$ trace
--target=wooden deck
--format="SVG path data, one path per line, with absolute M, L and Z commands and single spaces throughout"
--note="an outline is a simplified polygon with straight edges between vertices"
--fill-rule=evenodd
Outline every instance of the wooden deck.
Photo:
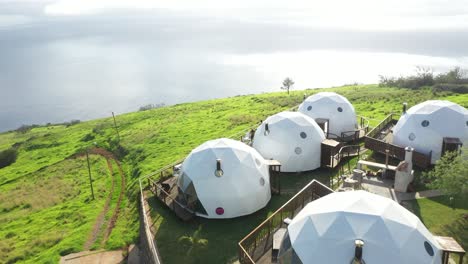
M 465 251 L 457 242 L 456 240 L 451 237 L 435 236 L 434 237 L 437 242 L 438 242 L 442 249 L 443 250 L 442 261 L 443 264 L 449 263 L 449 254 L 451 253 L 458 254 L 459 256 L 459 264 L 463 264 L 463 259 L 466 252 Z
M 398 159 L 399 160 L 404 160 L 405 154 L 405 149 L 403 146 L 393 145 L 393 135 L 392 130 L 397 121 L 398 120 L 393 119 L 393 114 L 390 114 L 379 124 L 366 135 L 364 141 L 364 146 L 369 149 L 376 153 L 384 154 L 385 156 L 388 150 L 389 157 Z M 413 159 L 413 164 L 423 169 L 429 168 L 431 165 L 431 159 L 432 153 L 426 154 L 421 153 L 415 150 L 412 157 Z
M 168 206 L 181 220 L 185 221 L 189 221 L 194 217 L 195 213 L 191 211 L 184 205 L 180 199 L 179 192 L 177 185 L 177 177 L 171 177 L 161 183 L 156 183 L 156 185 L 152 186 L 151 190 L 159 200 Z

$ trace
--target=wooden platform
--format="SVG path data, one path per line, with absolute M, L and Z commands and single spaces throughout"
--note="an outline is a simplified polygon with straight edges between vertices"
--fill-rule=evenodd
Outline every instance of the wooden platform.
M 179 195 L 179 190 L 177 186 L 177 177 L 172 177 L 160 183 L 156 184 L 154 188 L 158 188 L 156 190 L 152 190 L 156 195 L 158 199 L 169 207 L 181 220 L 185 221 L 189 221 L 194 217 L 195 213 L 191 211 L 183 205 L 180 199 Z
M 358 163 L 357 167 L 358 169 L 362 169 L 362 165 L 364 165 L 376 168 L 392 170 L 392 171 L 396 171 L 397 166 L 388 165 L 387 167 L 385 164 L 373 162 L 361 160 L 359 160 Z
M 466 252 L 465 251 L 457 242 L 456 240 L 451 237 L 438 236 L 434 236 L 435 240 L 438 242 L 442 249 L 443 250 L 442 261 L 443 264 L 448 263 L 449 255 L 451 253 L 458 254 L 459 256 L 459 264 L 463 264 L 463 258 Z

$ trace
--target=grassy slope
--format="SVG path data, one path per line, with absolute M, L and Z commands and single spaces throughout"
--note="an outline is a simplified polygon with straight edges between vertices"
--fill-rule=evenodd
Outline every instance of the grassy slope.
M 123 161 L 123 166 L 127 178 L 128 196 L 121 205 L 122 211 L 115 227 L 105 248 L 116 248 L 132 242 L 136 237 L 138 228 L 136 204 L 132 200 L 131 194 L 134 189 L 137 176 L 148 174 L 164 165 L 182 158 L 198 145 L 207 140 L 240 132 L 268 116 L 296 105 L 301 101 L 304 91 L 295 91 L 289 97 L 284 93 L 276 93 L 244 96 L 183 104 L 142 112 L 121 115 L 116 118 L 119 125 L 122 145 L 130 151 Z M 13 224 L 16 232 L 20 233 L 27 229 L 41 227 L 34 219 L 41 217 L 26 210 L 15 208 L 11 209 L 7 205 L 14 188 L 25 189 L 21 185 L 27 183 L 31 186 L 28 190 L 34 194 L 37 188 L 30 180 L 45 177 L 43 171 L 52 170 L 62 173 L 46 175 L 52 179 L 58 179 L 59 175 L 72 173 L 64 159 L 94 142 L 103 147 L 109 146 L 109 140 L 115 140 L 116 136 L 111 117 L 82 123 L 68 127 L 62 126 L 53 126 L 36 128 L 25 134 L 12 132 L 0 134 L 0 151 L 20 142 L 19 157 L 16 163 L 0 170 L 0 193 L 6 194 L 0 201 L 0 218 L 8 218 L 10 222 L 0 221 L 0 253 L 10 257 L 23 254 L 25 258 L 31 259 L 43 256 L 42 261 L 52 255 L 58 258 L 58 253 L 68 247 L 64 240 L 39 255 L 35 249 L 40 247 L 32 243 L 36 235 L 27 235 L 28 247 L 14 240 L 15 252 L 3 250 L 7 235 Z M 381 88 L 371 85 L 327 89 L 327 91 L 336 91 L 347 97 L 354 105 L 358 114 L 371 118 L 371 124 L 375 124 L 392 111 L 400 112 L 402 101 L 407 101 L 410 106 L 428 99 L 446 97 L 468 108 L 468 95 L 433 94 L 428 90 L 411 91 L 403 89 Z M 69 188 L 86 192 L 87 186 L 83 184 L 72 183 L 53 189 L 57 192 L 70 192 Z M 52 212 L 70 201 L 61 201 L 54 205 L 48 205 L 42 208 L 43 213 Z M 86 212 L 89 217 L 86 222 L 88 226 L 92 225 L 92 217 L 96 217 L 100 208 Z M 21 214 L 30 219 L 34 220 L 27 225 L 14 217 Z M 61 230 L 61 225 L 57 224 L 47 231 Z M 306 90 L 307 95 L 321 90 Z M 75 199 L 84 206 L 83 199 Z M 79 250 L 78 242 L 72 248 Z M 17 194 L 20 198 L 27 194 L 23 193 Z M 41 235 L 47 236 L 47 232 L 43 230 Z M 48 194 L 54 193 L 51 188 Z M 85 172 L 74 173 L 81 175 Z
M 26 259 L 28 263 L 48 262 L 54 263 L 58 262 L 59 252 L 70 252 L 81 248 L 84 243 L 96 217 L 104 203 L 104 199 L 107 195 L 110 184 L 105 159 L 91 156 L 93 183 L 96 196 L 95 202 L 90 199 L 91 194 L 89 184 L 85 159 L 66 160 L 15 182 L 2 187 L 0 198 L 0 221 L 1 225 L 0 232 L 0 262 L 13 262 Z

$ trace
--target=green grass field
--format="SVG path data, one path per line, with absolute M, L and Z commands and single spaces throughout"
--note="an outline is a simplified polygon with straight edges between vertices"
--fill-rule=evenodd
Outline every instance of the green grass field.
M 111 117 L 80 123 L 72 126 L 52 125 L 35 128 L 25 133 L 13 132 L 0 133 L 0 151 L 16 146 L 19 152 L 16 162 L 0 170 L 0 263 L 24 262 L 33 263 L 57 262 L 61 255 L 82 250 L 87 237 L 104 206 L 112 181 L 104 159 L 92 154 L 93 175 L 97 197 L 95 201 L 89 201 L 90 193 L 87 178 L 86 160 L 71 157 L 96 143 L 98 147 L 114 150 L 118 138 Z M 151 110 L 120 115 L 116 117 L 120 133 L 120 143 L 128 153 L 121 160 L 126 183 L 126 190 L 115 226 L 105 244 L 100 243 L 103 233 L 99 233 L 98 238 L 92 247 L 110 249 L 121 248 L 136 241 L 138 234 L 138 213 L 135 194 L 138 178 L 184 157 L 195 147 L 207 140 L 230 136 L 244 131 L 270 115 L 290 108 L 301 102 L 304 92 L 308 95 L 324 90 L 293 91 L 289 97 L 285 92 L 242 96 L 191 103 L 187 103 Z M 411 90 L 379 87 L 375 85 L 365 85 L 325 89 L 329 91 L 335 91 L 347 97 L 354 105 L 358 114 L 369 118 L 372 126 L 376 124 L 390 112 L 401 112 L 401 103 L 406 101 L 410 106 L 429 99 L 446 98 L 468 108 L 468 95 L 445 93 L 434 94 L 429 90 Z M 199 226 L 179 228 L 168 214 L 157 214 L 158 241 L 164 259 L 186 261 L 184 246 L 176 247 L 179 260 L 168 257 L 171 246 L 184 236 L 194 234 Z M 104 218 L 104 226 L 109 221 L 116 206 L 117 193 L 113 193 L 108 213 Z M 235 257 L 235 248 L 230 249 L 217 259 L 224 261 Z M 272 207 L 259 215 L 249 226 L 238 226 L 247 229 L 276 207 L 272 201 Z M 229 236 L 230 246 L 241 234 Z M 208 236 L 208 244 L 213 245 L 220 243 Z M 209 232 L 208 224 L 203 224 L 202 230 Z M 121 184 L 117 173 L 115 185 Z M 117 166 L 113 165 L 115 175 Z M 306 184 L 301 182 L 295 186 Z

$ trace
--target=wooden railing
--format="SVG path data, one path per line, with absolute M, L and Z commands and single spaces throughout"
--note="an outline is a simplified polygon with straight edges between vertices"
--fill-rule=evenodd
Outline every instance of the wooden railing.
M 375 127 L 370 131 L 368 132 L 366 136 L 371 137 L 375 137 L 382 129 L 386 127 L 389 123 L 394 122 L 394 118 L 395 114 L 391 113 Z
M 380 132 L 384 129 L 391 123 L 395 121 L 393 118 L 395 114 L 390 114 L 381 122 L 367 134 L 364 140 L 365 146 L 366 148 L 378 153 L 387 154 L 387 149 L 389 157 L 395 158 L 400 160 L 404 160 L 405 156 L 405 148 L 401 146 L 395 145 L 376 138 Z M 413 155 L 412 160 L 414 165 L 424 169 L 429 167 L 431 164 L 431 160 L 432 152 L 427 155 L 413 150 Z
M 141 180 L 139 182 L 140 191 L 139 198 L 140 227 L 140 246 L 139 244 L 140 254 L 139 252 L 141 264 L 142 263 L 157 264 L 161 264 L 162 262 L 154 240 L 154 236 L 151 230 L 151 221 L 149 218 L 147 204 L 142 186 Z
M 288 201 L 245 237 L 238 243 L 239 253 L 239 262 L 243 264 L 246 263 L 252 264 L 256 262 L 272 248 L 273 238 L 274 233 L 283 226 L 283 220 L 286 218 L 293 218 L 307 203 L 334 192 L 330 188 L 315 180 L 313 180 L 308 184 Z
M 172 208 L 170 208 L 174 211 L 176 211 L 175 205 L 179 206 L 182 210 L 184 210 L 189 214 L 195 215 L 194 211 L 183 204 L 176 199 L 170 196 L 170 194 L 166 191 L 156 182 L 148 178 L 148 183 L 150 187 L 150 190 L 158 197 L 167 205 L 171 204 Z M 168 202 L 167 199 L 169 199 L 172 203 Z

